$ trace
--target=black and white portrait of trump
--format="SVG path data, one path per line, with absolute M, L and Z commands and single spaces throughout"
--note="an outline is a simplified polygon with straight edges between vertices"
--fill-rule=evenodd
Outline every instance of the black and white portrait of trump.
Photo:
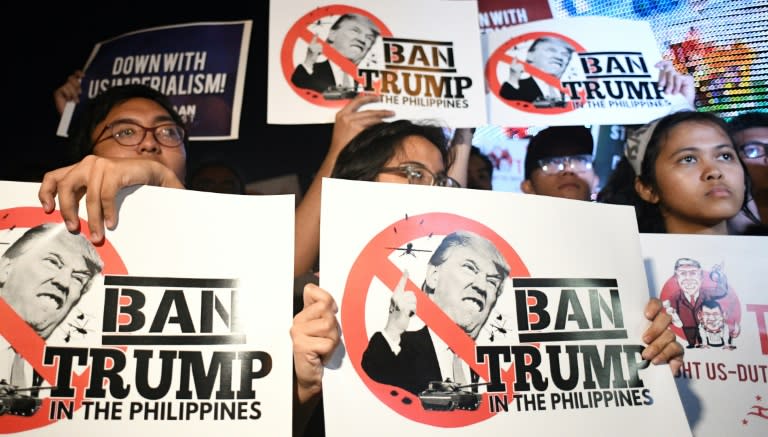
M 103 268 L 103 262 L 93 246 L 83 235 L 70 233 L 63 224 L 45 223 L 28 230 L 9 246 L 0 258 L 0 296 L 42 339 L 48 339 L 55 330 L 67 317 L 90 287 L 95 276 L 99 275 Z M 17 386 L 29 386 L 32 381 L 30 369 L 21 368 L 22 362 L 25 367 L 30 367 L 12 348 L 9 339 L 0 337 L 0 379 Z
M 323 56 L 323 45 L 319 40 L 319 36 L 315 34 L 309 44 L 304 59 L 296 68 L 291 78 L 294 85 L 300 88 L 310 89 L 321 93 L 334 89 L 355 89 L 357 84 L 354 77 L 350 72 Z M 377 25 L 370 18 L 359 14 L 350 13 L 339 16 L 330 27 L 325 42 L 332 49 L 355 66 L 359 65 L 374 45 L 381 32 Z
M 560 88 L 559 83 L 570 62 L 575 49 L 570 43 L 560 38 L 549 36 L 544 36 L 533 41 L 528 50 L 524 63 L 514 57 L 509 66 L 508 77 L 501 87 L 499 94 L 502 98 L 509 100 L 520 100 L 529 102 L 544 101 L 554 102 L 563 100 L 567 97 Z
M 457 231 L 446 235 L 432 254 L 427 266 L 422 290 L 436 306 L 473 340 L 478 338 L 501 294 L 510 270 L 508 262 L 493 243 L 480 235 L 466 231 Z M 406 271 L 392 294 L 386 326 L 371 337 L 362 359 L 362 367 L 370 378 L 380 383 L 398 386 L 416 395 L 427 387 L 431 381 L 450 381 L 462 384 L 470 382 L 468 365 L 461 360 L 444 341 L 427 326 L 417 330 L 408 330 L 409 323 L 416 311 L 416 297 L 414 292 L 404 290 L 409 275 Z

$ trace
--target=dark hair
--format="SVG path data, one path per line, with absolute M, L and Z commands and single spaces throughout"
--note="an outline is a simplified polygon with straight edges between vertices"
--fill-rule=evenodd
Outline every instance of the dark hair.
M 425 123 L 417 123 L 407 120 L 399 120 L 391 122 L 384 122 L 373 125 L 363 130 L 350 141 L 339 154 L 330 177 L 342 179 L 368 181 L 374 181 L 380 172 L 402 147 L 404 139 L 410 136 L 420 136 L 434 144 L 439 151 L 446 169 L 450 166 L 447 139 L 442 127 Z
M 584 126 L 552 126 L 538 132 L 529 142 L 526 151 L 524 163 L 524 178 L 530 180 L 534 171 L 539 167 L 538 161 L 544 158 L 579 155 L 593 154 L 594 144 L 594 139 L 590 130 Z
M 626 156 L 622 157 L 617 166 L 610 176 L 608 181 L 598 195 L 597 200 L 604 203 L 632 205 L 635 209 L 639 231 L 645 233 L 666 233 L 666 227 L 658 204 L 654 204 L 644 201 L 635 190 L 635 180 L 637 176 L 642 183 L 658 193 L 659 189 L 656 176 L 655 165 L 660 153 L 662 144 L 666 141 L 670 131 L 681 123 L 692 122 L 708 124 L 720 129 L 732 140 L 728 127 L 724 121 L 713 113 L 692 111 L 683 111 L 670 114 L 659 119 L 648 141 L 642 158 L 640 175 L 636 174 Z M 743 170 L 745 186 L 744 198 L 741 209 L 746 216 L 755 223 L 759 221 L 748 207 L 751 196 L 751 180 L 745 164 L 736 153 L 739 162 Z
M 233 194 L 246 194 L 244 178 L 243 179 L 242 173 L 237 167 L 223 160 L 208 160 L 197 165 L 187 176 L 185 185 L 189 189 L 199 191 L 212 191 L 207 187 L 201 185 L 199 180 L 197 180 L 201 173 L 211 168 L 219 168 L 223 169 L 232 175 L 234 185 L 228 193 Z
M 744 112 L 732 118 L 728 121 L 728 127 L 731 134 L 733 135 L 744 130 L 757 127 L 768 127 L 768 113 L 760 112 Z
M 135 98 L 142 98 L 154 101 L 162 107 L 171 117 L 176 124 L 185 128 L 185 137 L 182 145 L 187 148 L 188 136 L 186 126 L 182 118 L 177 112 L 166 95 L 148 86 L 139 84 L 130 84 L 110 88 L 89 101 L 83 111 L 78 118 L 77 122 L 73 124 L 74 130 L 70 129 L 72 158 L 77 161 L 92 153 L 94 145 L 92 135 L 97 125 L 105 119 L 113 107 L 125 101 Z
M 474 156 L 481 159 L 488 173 L 490 179 L 492 179 L 494 167 L 492 162 L 488 155 L 484 154 L 479 147 L 472 145 L 470 149 L 470 157 Z M 471 182 L 468 177 L 467 188 L 478 188 L 471 184 Z

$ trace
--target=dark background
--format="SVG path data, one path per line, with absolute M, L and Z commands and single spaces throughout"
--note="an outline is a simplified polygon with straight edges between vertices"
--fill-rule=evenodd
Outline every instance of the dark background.
M 67 164 L 66 139 L 55 136 L 59 118 L 53 100 L 53 93 L 75 69 L 82 69 L 95 44 L 127 32 L 157 26 L 203 21 L 253 20 L 240 125 L 240 139 L 230 141 L 193 141 L 188 152 L 188 172 L 201 162 L 211 159 L 223 159 L 240 170 L 247 182 L 296 173 L 304 190 L 326 153 L 332 125 L 283 126 L 266 124 L 268 36 L 268 2 L 255 0 L 248 2 L 157 2 L 136 1 L 102 2 L 95 6 L 66 1 L 50 6 L 34 2 L 13 6 L 19 10 L 13 15 L 5 13 L 6 25 L 3 30 L 5 83 L 4 128 L 5 137 L 0 165 L 0 180 L 39 181 L 46 171 Z

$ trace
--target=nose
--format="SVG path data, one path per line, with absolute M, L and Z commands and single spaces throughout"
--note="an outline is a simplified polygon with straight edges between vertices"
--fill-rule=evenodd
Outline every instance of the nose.
M 142 140 L 137 146 L 137 153 L 141 154 L 146 153 L 158 153 L 160 150 L 160 145 L 156 139 L 153 131 L 147 130 Z
M 53 278 L 52 282 L 59 287 L 62 292 L 68 296 L 71 285 L 72 277 L 72 269 L 68 268 L 61 268 Z
M 703 175 L 705 180 L 717 180 L 722 178 L 723 176 L 722 172 L 717 164 L 711 163 L 704 169 Z

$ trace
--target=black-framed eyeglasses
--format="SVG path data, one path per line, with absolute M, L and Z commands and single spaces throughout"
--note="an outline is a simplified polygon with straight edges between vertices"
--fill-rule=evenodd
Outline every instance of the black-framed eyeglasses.
M 395 167 L 386 167 L 381 169 L 380 173 L 400 174 L 407 178 L 409 184 L 436 186 L 453 187 L 458 188 L 462 187 L 459 182 L 443 173 L 439 173 L 435 174 L 422 164 L 417 162 L 407 162 Z
M 738 148 L 743 158 L 748 159 L 755 159 L 760 158 L 766 156 L 766 147 L 768 144 L 758 141 L 754 141 L 739 146 Z
M 174 123 L 167 123 L 152 127 L 143 126 L 133 122 L 120 121 L 105 126 L 97 138 L 102 137 L 105 132 L 109 132 L 109 136 L 97 140 L 94 146 L 102 142 L 111 137 L 120 145 L 128 147 L 134 147 L 141 143 L 145 138 L 147 132 L 151 132 L 155 140 L 161 145 L 165 147 L 174 148 L 179 146 L 183 143 L 185 136 L 185 130 L 180 126 Z
M 585 154 L 583 155 L 576 155 L 545 158 L 538 160 L 539 167 L 545 174 L 554 175 L 567 170 L 573 172 L 584 172 L 593 168 L 593 159 L 591 155 Z

